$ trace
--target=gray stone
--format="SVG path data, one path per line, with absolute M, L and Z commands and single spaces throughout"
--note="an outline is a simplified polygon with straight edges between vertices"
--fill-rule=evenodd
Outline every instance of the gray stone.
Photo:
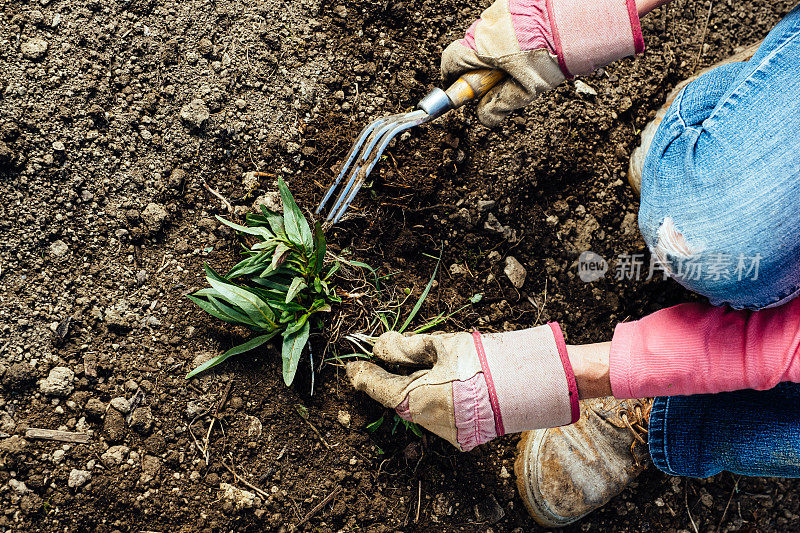
M 517 288 L 521 288 L 524 285 L 527 274 L 526 270 L 520 262 L 514 256 L 508 256 L 506 259 L 504 272 L 513 285 Z
M 61 240 L 57 240 L 50 244 L 49 251 L 50 255 L 56 258 L 60 258 L 65 256 L 69 251 L 69 247 L 65 242 Z
M 203 127 L 210 117 L 210 112 L 204 101 L 200 99 L 196 99 L 183 106 L 180 112 L 180 117 L 186 124 L 195 129 L 200 129 Z
M 282 203 L 279 191 L 271 191 L 257 198 L 253 205 L 253 211 L 257 213 L 261 212 L 260 205 L 264 205 L 268 210 L 279 213 L 282 212 Z
M 21 44 L 20 49 L 24 58 L 35 61 L 42 59 L 45 55 L 48 49 L 48 42 L 43 39 L 37 38 L 33 38 L 27 40 Z
M 128 414 L 130 411 L 130 403 L 126 398 L 122 397 L 116 397 L 111 400 L 110 403 L 111 406 L 118 411 L 123 414 Z
M 159 204 L 153 203 L 149 203 L 145 208 L 141 215 L 145 225 L 150 232 L 153 233 L 160 231 L 169 218 L 169 214 L 165 207 Z
M 255 503 L 255 494 L 252 492 L 240 489 L 227 483 L 220 483 L 220 489 L 222 492 L 222 499 L 231 503 L 238 510 L 252 508 Z
M 30 490 L 25 483 L 16 479 L 10 479 L 8 482 L 8 486 L 15 492 L 18 494 L 24 494 L 30 491 Z
M 72 469 L 69 475 L 68 482 L 68 486 L 71 488 L 79 488 L 86 484 L 91 478 L 91 473 L 85 470 Z
M 47 378 L 39 382 L 39 387 L 41 392 L 47 395 L 65 397 L 72 393 L 74 389 L 73 380 L 74 382 L 74 372 L 70 369 L 66 367 L 54 367 L 50 372 Z
M 117 445 L 109 448 L 106 452 L 102 454 L 101 458 L 105 466 L 110 467 L 118 466 L 124 462 L 130 451 L 129 447 L 122 445 Z
M 497 201 L 491 200 L 479 200 L 477 203 L 477 208 L 479 212 L 484 213 L 489 211 L 495 207 Z
M 577 94 L 584 96 L 597 96 L 597 91 L 586 83 L 576 79 L 575 84 L 575 90 Z
M 337 417 L 338 422 L 345 428 L 350 428 L 351 424 L 351 416 L 348 412 L 343 410 L 339 410 Z
M 132 413 L 130 419 L 130 425 L 133 430 L 141 434 L 146 434 L 152 429 L 153 421 L 153 416 L 150 407 L 137 407 Z

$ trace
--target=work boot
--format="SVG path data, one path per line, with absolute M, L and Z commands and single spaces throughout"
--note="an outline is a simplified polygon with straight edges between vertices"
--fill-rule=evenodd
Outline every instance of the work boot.
M 753 57 L 762 42 L 758 42 L 737 53 L 732 56 L 709 67 L 681 82 L 669 93 L 664 104 L 657 112 L 655 118 L 646 125 L 641 134 L 641 143 L 633 152 L 630 159 L 628 178 L 629 182 L 637 197 L 640 195 L 643 166 L 650 146 L 655 134 L 667 111 L 679 94 L 686 86 L 711 70 L 727 64 L 747 61 Z
M 647 433 L 652 399 L 620 401 L 612 398 L 581 401 L 581 418 L 574 424 L 558 428 L 529 431 L 522 434 L 514 467 L 520 496 L 531 515 L 541 525 L 547 527 L 562 527 L 573 523 L 605 504 L 629 485 L 650 462 L 647 444 Z

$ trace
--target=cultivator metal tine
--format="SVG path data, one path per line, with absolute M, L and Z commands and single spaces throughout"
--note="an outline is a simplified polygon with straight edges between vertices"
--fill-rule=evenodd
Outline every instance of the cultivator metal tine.
M 339 175 L 318 208 L 317 213 L 321 212 L 333 194 L 339 187 L 346 172 L 348 177 L 341 189 L 330 211 L 325 220 L 334 223 L 339 221 L 364 183 L 382 154 L 392 139 L 405 130 L 425 122 L 431 118 L 425 111 L 417 110 L 411 112 L 376 120 L 366 128 L 359 137 L 354 146 Z

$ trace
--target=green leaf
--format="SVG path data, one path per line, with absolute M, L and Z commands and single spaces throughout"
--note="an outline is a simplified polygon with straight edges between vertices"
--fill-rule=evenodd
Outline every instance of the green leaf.
M 261 227 L 255 227 L 255 228 L 243 226 L 229 221 L 216 214 L 215 218 L 225 225 L 239 232 L 256 236 L 260 236 L 266 240 L 274 238 L 273 234 L 265 228 Z
M 211 303 L 193 295 L 187 295 L 188 300 L 189 299 L 201 308 L 205 312 L 215 317 L 228 323 L 235 324 L 239 323 L 237 320 L 220 311 Z
M 307 285 L 301 277 L 295 277 L 289 287 L 285 297 L 285 304 L 291 302 L 300 291 L 307 288 Z
M 309 317 L 309 313 L 301 315 L 299 319 L 295 322 L 288 325 L 284 331 L 284 335 L 289 335 L 293 334 L 301 329 L 305 325 Z
M 219 292 L 222 299 L 239 308 L 257 325 L 266 329 L 270 326 L 275 326 L 274 318 L 274 314 L 268 305 L 260 298 L 251 292 L 235 285 L 217 280 L 209 276 L 207 279 L 213 288 Z
M 278 186 L 283 204 L 283 218 L 285 230 L 289 240 L 304 250 L 308 255 L 313 249 L 313 236 L 309 225 L 293 198 L 287 186 L 283 180 L 279 177 Z
M 273 269 L 277 269 L 286 259 L 290 251 L 290 249 L 288 245 L 284 243 L 279 243 L 275 249 L 272 260 L 271 265 Z
M 323 281 L 327 281 L 330 277 L 340 269 L 340 264 L 337 260 L 325 275 L 323 279 Z
M 250 340 L 240 345 L 236 346 L 204 363 L 187 374 L 186 379 L 189 379 L 202 372 L 220 364 L 232 356 L 247 352 L 256 348 L 264 344 L 278 334 L 278 329 L 265 335 L 260 336 Z
M 380 428 L 384 421 L 384 416 L 381 416 L 379 419 L 371 423 L 366 426 L 366 430 L 371 433 L 373 433 L 378 429 Z
M 283 371 L 283 375 L 284 381 L 287 386 L 291 385 L 294 379 L 299 361 L 302 351 L 308 340 L 310 331 L 310 324 L 306 321 L 302 328 L 296 332 L 291 334 L 284 333 L 282 349 Z
M 477 293 L 470 298 L 470 303 L 475 304 L 479 303 L 483 298 L 483 294 L 479 293 Z
M 416 303 L 411 312 L 398 331 L 400 333 L 404 332 L 419 311 L 421 307 L 428 295 L 431 289 L 441 261 L 443 249 L 440 252 L 437 262 L 432 275 L 428 283 Z
M 317 275 L 322 269 L 324 261 L 324 257 L 326 252 L 326 239 L 320 222 L 316 221 L 314 229 L 314 253 L 310 263 L 310 275 Z
M 262 203 L 261 209 L 265 217 L 273 232 L 277 235 L 281 236 L 286 237 L 286 232 L 284 224 L 284 218 L 278 213 L 272 211 L 268 209 Z

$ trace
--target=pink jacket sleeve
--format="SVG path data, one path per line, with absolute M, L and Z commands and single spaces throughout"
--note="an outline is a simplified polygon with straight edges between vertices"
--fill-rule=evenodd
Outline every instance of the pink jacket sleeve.
M 767 390 L 782 382 L 800 382 L 800 297 L 780 307 L 759 311 L 736 311 L 726 307 L 715 307 L 705 304 L 683 304 L 657 312 L 638 321 L 619 324 L 615 331 L 610 352 L 610 377 L 614 396 L 621 399 L 713 393 L 746 389 Z

